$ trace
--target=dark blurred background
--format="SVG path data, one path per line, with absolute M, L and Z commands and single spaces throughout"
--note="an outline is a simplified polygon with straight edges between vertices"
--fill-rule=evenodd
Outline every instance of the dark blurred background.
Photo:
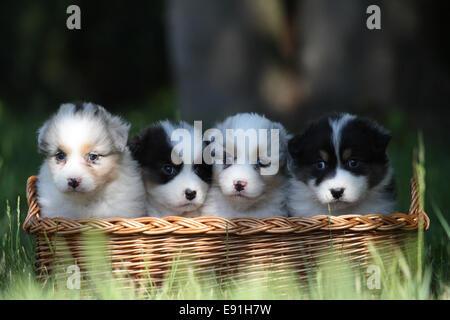
M 23 200 L 26 177 L 37 173 L 42 158 L 37 154 L 36 132 L 45 119 L 63 102 L 83 100 L 95 102 L 120 115 L 132 123 L 132 135 L 152 122 L 163 119 L 205 120 L 205 127 L 235 112 L 257 111 L 284 123 L 291 132 L 300 132 L 307 122 L 330 111 L 346 111 L 374 118 L 393 132 L 394 138 L 389 150 L 396 173 L 401 211 L 407 210 L 409 202 L 409 180 L 411 176 L 411 158 L 419 130 L 424 133 L 427 162 L 427 209 L 431 211 L 430 202 L 434 201 L 447 213 L 450 206 L 448 183 L 450 176 L 449 120 L 450 74 L 447 18 L 450 6 L 448 1 L 403 0 L 389 1 L 345 0 L 220 0 L 120 1 L 10 1 L 0 1 L 0 204 L 6 200 L 15 201 L 20 194 Z M 366 25 L 366 7 L 375 3 L 381 7 L 381 30 L 367 30 Z M 67 8 L 71 3 L 81 7 L 81 30 L 66 29 Z

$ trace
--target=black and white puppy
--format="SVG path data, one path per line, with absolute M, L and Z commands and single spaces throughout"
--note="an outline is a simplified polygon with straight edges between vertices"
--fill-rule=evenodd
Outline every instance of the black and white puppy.
M 288 133 L 280 123 L 271 121 L 263 116 L 252 113 L 242 113 L 228 118 L 216 126 L 220 134 L 214 137 L 213 146 L 221 147 L 224 157 L 222 161 L 213 165 L 213 184 L 208 195 L 206 202 L 202 209 L 202 216 L 219 216 L 227 218 L 248 216 L 257 218 L 275 216 L 287 216 L 285 205 L 286 184 L 287 180 L 285 170 L 286 165 Z M 243 143 L 239 143 L 239 131 L 241 134 Z
M 172 134 L 177 130 L 185 130 L 191 139 L 189 145 L 194 146 L 195 128 L 183 121 L 177 123 L 166 121 L 162 121 L 145 129 L 139 134 L 131 139 L 129 146 L 134 157 L 140 164 L 147 195 L 147 212 L 148 216 L 161 217 L 175 215 L 194 217 L 199 215 L 198 210 L 204 203 L 210 184 L 212 171 L 212 167 L 202 161 L 203 144 L 200 148 L 192 148 L 191 158 L 186 161 L 177 157 L 175 150 L 180 142 L 172 141 Z
M 290 215 L 295 216 L 307 217 L 322 214 L 340 215 L 345 214 L 365 214 L 378 213 L 385 214 L 392 213 L 396 206 L 393 174 L 386 151 L 387 146 L 391 138 L 390 134 L 383 128 L 372 121 L 347 114 L 334 114 L 320 119 L 309 126 L 304 133 L 295 136 L 288 142 L 289 158 L 288 166 L 293 177 L 290 181 L 288 197 L 288 207 Z
M 37 185 L 37 197 L 43 217 L 55 217 L 78 218 L 97 217 L 101 218 L 114 217 L 123 217 L 132 218 L 145 215 L 145 192 L 138 165 L 132 158 L 126 145 L 130 126 L 117 116 L 113 116 L 102 107 L 91 103 L 84 103 L 72 104 L 62 104 L 59 111 L 46 122 L 39 130 L 38 141 L 39 151 L 47 156 L 40 170 Z

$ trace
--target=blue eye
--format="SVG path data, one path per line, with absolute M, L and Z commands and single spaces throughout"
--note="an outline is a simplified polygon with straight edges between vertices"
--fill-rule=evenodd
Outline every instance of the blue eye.
M 96 161 L 99 157 L 97 154 L 91 153 L 88 155 L 89 160 L 92 161 Z
M 326 162 L 324 161 L 318 161 L 315 165 L 316 168 L 320 170 L 322 170 L 326 168 Z
M 348 167 L 353 168 L 354 168 L 358 167 L 360 163 L 359 161 L 354 159 L 350 159 L 347 164 L 348 164 Z
M 171 175 L 175 174 L 176 170 L 175 169 L 172 165 L 164 165 L 162 169 L 165 174 L 167 175 Z
M 62 151 L 58 151 L 55 156 L 58 161 L 61 161 L 65 159 L 66 158 L 66 154 Z

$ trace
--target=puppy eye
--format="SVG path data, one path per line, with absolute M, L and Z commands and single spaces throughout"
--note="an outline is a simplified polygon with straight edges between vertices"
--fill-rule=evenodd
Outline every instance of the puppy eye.
M 258 166 L 264 168 L 270 166 L 271 163 L 270 162 L 266 163 L 264 163 L 259 159 L 258 158 L 257 164 Z
M 65 159 L 66 158 L 66 154 L 62 151 L 58 151 L 55 156 L 55 158 L 59 161 L 61 161 Z
M 173 166 L 169 165 L 164 165 L 162 169 L 163 173 L 167 175 L 174 175 L 176 172 L 175 168 Z
M 359 166 L 360 162 L 358 160 L 354 159 L 350 159 L 347 163 L 348 167 L 353 168 L 355 168 Z
M 99 155 L 92 153 L 91 152 L 88 156 L 89 161 L 94 161 L 98 160 L 99 156 Z
M 318 161 L 315 165 L 316 168 L 320 170 L 322 170 L 326 168 L 326 162 L 324 161 Z

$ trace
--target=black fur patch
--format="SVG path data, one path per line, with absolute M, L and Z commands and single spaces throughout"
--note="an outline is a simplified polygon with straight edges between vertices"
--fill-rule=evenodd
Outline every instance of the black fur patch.
M 146 179 L 159 184 L 165 184 L 177 176 L 181 171 L 183 167 L 183 164 L 177 165 L 173 164 L 171 159 L 172 145 L 169 137 L 161 125 L 157 125 L 155 126 L 151 126 L 145 129 L 139 134 L 131 139 L 129 143 L 129 147 L 134 158 L 139 163 L 143 170 Z M 202 163 L 203 164 L 194 165 L 194 172 L 204 181 L 208 183 L 211 181 L 212 175 L 212 166 Z M 167 174 L 163 167 L 168 165 L 173 166 L 175 170 L 173 174 Z
M 80 101 L 75 101 L 77 102 L 73 102 L 74 108 L 75 106 L 74 113 L 82 112 L 84 109 L 84 102 Z
M 388 169 L 388 158 L 386 153 L 386 149 L 391 137 L 385 130 L 379 127 L 369 120 L 361 118 L 357 118 L 347 123 L 341 132 L 340 153 L 347 148 L 351 148 L 352 152 L 352 158 L 359 160 L 360 164 L 358 168 L 353 169 L 345 168 L 354 174 L 367 176 L 369 180 L 369 189 L 379 184 L 386 174 Z
M 74 114 L 81 113 L 83 113 L 86 107 L 86 102 L 81 101 L 77 101 L 72 103 L 74 106 Z M 92 103 L 91 104 L 94 109 L 94 116 L 96 116 L 96 117 L 100 115 L 100 106 L 96 104 Z
M 129 146 L 131 152 L 133 156 L 138 162 L 142 168 L 146 179 L 158 183 L 163 184 L 168 182 L 174 178 L 178 174 L 181 169 L 181 166 L 174 167 L 177 169 L 175 175 L 167 175 L 163 169 L 165 165 L 172 165 L 171 156 L 172 147 L 168 139 L 169 139 L 164 129 L 160 126 L 152 126 L 145 129 L 139 134 L 131 139 Z
M 201 163 L 203 164 L 198 164 L 194 165 L 194 171 L 201 179 L 207 183 L 211 183 L 212 179 L 212 165 L 209 165 L 203 162 Z
M 332 130 L 328 122 L 328 117 L 327 117 L 311 124 L 307 130 L 302 135 L 296 134 L 288 143 L 288 150 L 293 160 L 293 165 L 294 173 L 297 179 L 306 183 L 313 179 L 316 185 L 320 184 L 324 179 L 333 177 L 336 172 L 337 161 L 331 138 L 332 134 Z M 323 160 L 320 154 L 320 149 L 328 153 L 329 157 L 326 169 L 319 170 L 316 166 L 318 161 Z

